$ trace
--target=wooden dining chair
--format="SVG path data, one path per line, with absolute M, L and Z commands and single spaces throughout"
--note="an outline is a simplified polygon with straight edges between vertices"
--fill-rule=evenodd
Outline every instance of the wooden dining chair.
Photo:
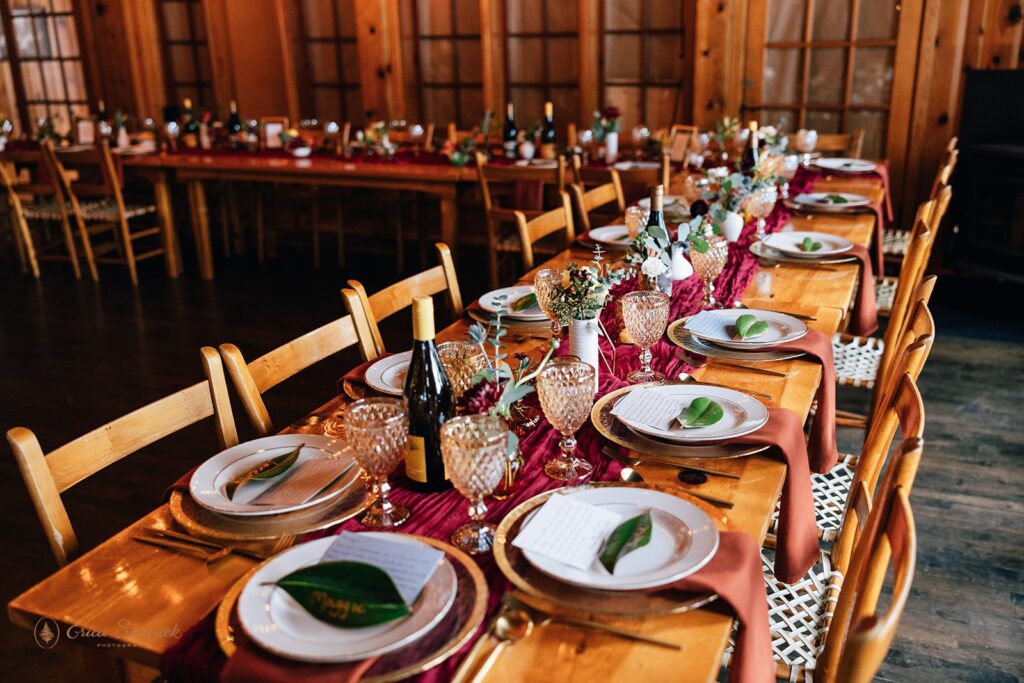
M 362 357 L 366 360 L 374 360 L 386 351 L 379 328 L 379 322 L 394 314 L 411 306 L 414 298 L 446 293 L 452 316 L 457 319 L 463 312 L 462 298 L 449 246 L 440 242 L 435 244 L 440 261 L 439 265 L 384 288 L 372 295 L 368 295 L 363 285 L 355 280 L 348 280 L 349 288 L 342 290 L 347 309 L 355 321 Z
M 819 133 L 815 147 L 815 152 L 838 153 L 850 158 L 861 158 L 865 136 L 865 129 L 858 128 L 849 133 Z
M 15 427 L 7 431 L 7 438 L 58 566 L 64 566 L 79 553 L 78 540 L 61 497 L 65 491 L 108 466 L 161 439 L 214 415 L 218 445 L 223 449 L 237 444 L 237 435 L 227 395 L 227 389 L 220 357 L 212 347 L 203 347 L 201 356 L 207 380 L 149 404 L 90 432 L 45 454 L 35 434 L 25 427 Z
M 580 223 L 581 229 L 585 232 L 591 230 L 591 213 L 602 207 L 610 207 L 607 218 L 613 220 L 623 215 L 626 207 L 626 202 L 619 174 L 616 170 L 610 169 L 611 182 L 586 190 L 582 184 L 574 182 L 569 187 Z
M 516 223 L 516 211 L 521 211 L 530 219 L 543 212 L 543 207 L 523 206 L 516 202 L 517 189 L 538 186 L 539 194 L 551 187 L 560 191 L 566 185 L 566 171 L 565 160 L 560 156 L 552 166 L 518 165 L 488 163 L 486 157 L 478 151 L 476 158 L 479 185 L 484 202 L 487 232 L 486 237 L 490 287 L 497 288 L 499 281 L 499 254 L 521 252 L 522 246 L 516 234 L 503 234 L 502 226 Z
M 557 249 L 552 249 L 552 254 L 571 245 L 575 237 L 572 209 L 568 192 L 560 191 L 562 206 L 528 220 L 525 213 L 519 211 L 515 211 L 515 218 L 521 249 L 524 272 L 532 270 L 534 266 L 534 244 L 551 235 L 561 232 L 561 239 Z
M 898 228 L 886 228 L 883 233 L 883 252 L 887 262 L 900 263 L 906 255 L 910 240 L 912 231 Z M 931 200 L 938 200 L 943 190 L 949 186 L 951 178 L 957 164 L 959 152 L 955 147 L 944 154 L 944 158 L 936 173 L 929 196 Z M 951 139 L 951 143 L 956 141 L 955 137 Z
M 124 182 L 119 160 L 116 164 L 107 140 L 102 140 L 96 147 L 85 150 L 56 153 L 51 142 L 44 143 L 74 221 L 90 246 L 94 262 L 127 265 L 133 286 L 138 284 L 137 263 L 146 259 L 164 255 L 175 247 L 166 243 L 166 231 L 158 224 L 137 228 L 131 227 L 130 222 L 141 217 L 158 217 L 154 203 L 126 203 L 122 190 Z M 137 253 L 135 243 L 140 240 L 156 237 L 160 244 Z M 110 240 L 93 246 L 92 240 L 101 235 L 110 235 Z M 68 168 L 76 169 L 79 178 L 73 181 Z
M 247 363 L 242 353 L 237 346 L 231 343 L 220 344 L 219 350 L 229 376 L 252 426 L 260 437 L 273 434 L 275 429 L 262 395 L 282 382 L 316 363 L 359 343 L 355 322 L 352 315 L 345 315 L 303 335 Z M 226 393 L 221 399 L 228 401 Z
M 434 141 L 435 124 L 429 122 L 429 124 L 417 126 L 416 124 L 412 124 L 400 129 L 392 129 L 388 135 L 390 141 L 400 147 L 417 148 L 428 152 L 434 150 Z

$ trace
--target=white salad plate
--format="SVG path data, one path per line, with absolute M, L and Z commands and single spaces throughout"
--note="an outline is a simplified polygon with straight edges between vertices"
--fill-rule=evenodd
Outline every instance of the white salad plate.
M 874 172 L 877 168 L 877 164 L 873 162 L 860 159 L 833 157 L 822 157 L 814 160 L 814 165 L 819 168 L 824 170 L 848 173 L 869 173 Z
M 661 168 L 661 163 L 653 161 L 621 161 L 614 164 L 613 168 L 620 171 L 624 171 L 646 169 L 656 169 Z
M 789 256 L 802 259 L 813 260 L 821 258 L 829 258 L 841 255 L 851 250 L 854 244 L 846 238 L 826 233 L 805 231 L 786 231 L 769 234 L 762 241 L 768 247 Z M 809 238 L 814 242 L 820 243 L 822 248 L 815 251 L 804 251 L 801 246 L 805 238 Z
M 381 359 L 368 368 L 365 375 L 365 383 L 376 391 L 390 395 L 399 396 L 403 395 L 405 377 L 411 362 L 412 351 L 404 351 Z
M 481 308 L 491 314 L 496 314 L 501 307 L 503 316 L 510 319 L 529 321 L 540 321 L 548 319 L 546 315 L 536 302 L 530 308 L 520 311 L 513 311 L 511 305 L 525 296 L 536 293 L 533 285 L 524 285 L 503 288 L 491 291 L 480 297 L 479 304 Z
M 273 515 L 300 510 L 317 505 L 337 496 L 359 483 L 360 471 L 352 457 L 345 450 L 345 443 L 330 436 L 314 434 L 283 434 L 252 440 L 229 448 L 212 457 L 197 468 L 190 479 L 189 490 L 192 497 L 202 507 L 221 514 L 236 516 Z M 304 462 L 320 458 L 344 459 L 337 478 L 308 500 L 292 505 L 264 505 L 251 503 L 257 497 L 283 480 Z M 224 488 L 227 484 L 272 458 L 284 455 L 302 445 L 299 456 L 289 471 L 272 480 L 262 481 L 251 481 L 237 490 L 234 498 L 229 499 Z
M 424 636 L 441 621 L 454 602 L 457 590 L 457 575 L 448 557 L 442 560 L 412 607 L 411 614 L 393 622 L 361 628 L 342 628 L 317 619 L 286 592 L 273 584 L 289 574 L 302 568 L 318 564 L 335 537 L 328 537 L 301 544 L 274 557 L 258 569 L 247 582 L 238 599 L 237 608 L 240 623 L 247 636 L 264 649 L 281 657 L 306 662 L 336 663 L 362 660 L 398 649 Z M 363 532 L 401 544 L 424 545 L 421 541 L 399 534 L 379 532 Z
M 628 229 L 625 225 L 609 225 L 592 229 L 587 233 L 587 237 L 592 241 L 608 246 L 618 248 L 623 248 L 628 246 L 631 239 Z
M 768 408 L 755 398 L 731 388 L 696 384 L 673 384 L 653 387 L 638 387 L 617 403 L 611 414 L 618 420 L 638 433 L 677 443 L 703 443 L 727 440 L 751 433 L 763 426 L 768 421 Z M 716 423 L 706 427 L 682 428 L 675 419 L 698 397 L 706 397 L 722 405 L 724 416 Z M 642 419 L 635 416 L 623 417 L 631 394 L 642 391 L 647 402 Z
M 600 507 L 620 515 L 624 521 L 650 510 L 652 519 L 652 535 L 649 543 L 620 557 L 612 575 L 597 559 L 586 569 L 582 570 L 532 551 L 522 550 L 527 561 L 540 571 L 558 580 L 586 588 L 621 591 L 648 589 L 667 585 L 691 575 L 706 565 L 718 549 L 719 533 L 709 516 L 693 504 L 681 498 L 657 490 L 626 487 L 602 487 L 555 495 L 567 495 L 580 502 Z M 529 524 L 535 510 L 524 523 Z
M 663 196 L 663 209 L 688 213 L 689 209 L 688 204 L 685 197 L 681 195 L 668 194 Z M 645 197 L 637 200 L 637 205 L 643 208 L 650 209 L 650 197 Z
M 740 350 L 760 350 L 799 339 L 807 334 L 807 325 L 802 321 L 792 316 L 774 311 L 754 309 L 724 309 L 703 311 L 691 317 L 685 324 L 685 328 L 691 335 L 725 347 Z M 768 327 L 762 334 L 750 339 L 737 339 L 736 334 L 736 321 L 744 314 L 751 314 L 758 320 L 767 323 Z
M 869 206 L 871 202 L 869 198 L 859 194 L 835 192 L 816 192 L 812 193 L 804 193 L 797 195 L 792 201 L 798 208 L 826 212 L 842 212 L 852 209 L 863 208 Z M 839 197 L 844 201 L 834 201 L 834 197 Z

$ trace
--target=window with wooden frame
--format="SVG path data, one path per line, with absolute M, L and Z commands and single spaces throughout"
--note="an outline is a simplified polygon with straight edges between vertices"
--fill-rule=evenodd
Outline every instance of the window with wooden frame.
M 553 101 L 556 124 L 561 131 L 565 123 L 582 121 L 579 106 L 579 35 L 578 2 L 571 0 L 560 2 L 547 2 L 543 0 L 501 0 L 505 29 L 505 71 L 506 99 L 515 105 L 517 120 L 522 127 L 542 120 L 544 102 Z
M 851 132 L 860 127 L 866 134 L 863 155 L 869 158 L 885 158 L 891 151 L 889 131 L 905 130 L 909 110 L 919 23 L 907 18 L 920 15 L 920 0 L 753 0 L 750 4 L 745 111 L 767 123 L 782 123 L 789 132 L 806 127 L 824 133 Z
M 600 54 L 600 106 L 613 105 L 622 109 L 622 127 L 625 132 L 640 124 L 646 125 L 652 131 L 670 126 L 674 123 L 688 123 L 684 103 L 684 79 L 686 63 L 684 24 L 687 3 L 655 0 L 602 0 L 600 15 L 601 49 Z
M 0 44 L 0 79 L 3 85 L 4 105 L 13 108 L 7 114 L 13 118 L 16 112 L 22 130 L 34 130 L 40 118 L 49 117 L 58 133 L 65 134 L 71 129 L 74 118 L 88 116 L 89 107 L 78 33 L 71 0 L 3 0 L 0 4 L 0 17 L 3 29 Z
M 362 123 L 363 118 L 361 97 L 354 0 L 303 0 L 300 4 L 305 49 L 306 75 L 308 79 L 308 91 L 303 93 L 303 109 L 310 117 L 326 121 Z
M 469 129 L 479 124 L 483 115 L 482 66 L 480 28 L 480 0 L 408 0 L 403 5 L 403 22 L 408 21 L 407 40 L 411 40 L 414 46 L 413 68 L 416 87 L 413 93 L 421 121 L 434 123 L 442 129 L 449 122 L 454 121 L 460 129 Z
M 158 4 L 168 103 L 179 103 L 186 98 L 191 98 L 195 107 L 210 108 L 216 104 L 213 88 L 203 0 L 157 0 Z

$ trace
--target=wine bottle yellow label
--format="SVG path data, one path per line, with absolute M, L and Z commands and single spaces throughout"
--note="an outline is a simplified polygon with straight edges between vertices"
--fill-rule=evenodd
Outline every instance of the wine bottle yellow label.
M 409 435 L 407 440 L 406 459 L 406 474 L 411 480 L 422 483 L 427 483 L 425 443 L 424 437 L 420 436 Z

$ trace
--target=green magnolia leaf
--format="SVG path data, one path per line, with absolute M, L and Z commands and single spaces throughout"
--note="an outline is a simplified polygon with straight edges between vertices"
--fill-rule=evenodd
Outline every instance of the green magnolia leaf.
M 684 428 L 694 428 L 711 426 L 721 420 L 724 415 L 724 411 L 721 405 L 709 398 L 703 397 L 698 397 L 683 411 L 677 416 L 676 421 Z
M 650 511 L 648 510 L 642 514 L 624 521 L 616 527 L 602 545 L 599 552 L 598 558 L 602 565 L 612 574 L 619 559 L 630 552 L 646 545 L 650 542 L 652 533 L 652 523 Z
M 380 568 L 365 563 L 348 561 L 336 561 L 312 565 L 295 571 L 278 580 L 276 584 L 294 598 L 302 607 L 319 620 L 341 627 L 358 628 L 389 622 L 407 615 L 411 611 L 388 574 Z
M 254 480 L 261 481 L 269 480 L 280 476 L 290 469 L 297 459 L 304 444 L 301 444 L 293 450 L 285 454 L 270 459 L 229 482 L 225 486 L 225 492 L 229 500 L 232 500 L 237 490 L 250 481 Z
M 816 242 L 809 237 L 805 237 L 800 244 L 801 250 L 805 252 L 811 252 L 820 250 L 823 246 L 820 242 Z
M 833 193 L 834 194 L 828 194 L 824 197 L 825 203 L 836 204 L 842 204 L 849 203 L 848 199 L 842 195 Z
M 535 307 L 538 303 L 536 294 L 532 292 L 518 299 L 511 304 L 511 309 L 516 312 L 526 310 Z
M 753 314 L 743 314 L 737 318 L 735 325 L 736 331 L 736 336 L 740 339 L 747 339 L 756 337 L 762 334 L 769 328 L 766 322 L 758 320 Z

